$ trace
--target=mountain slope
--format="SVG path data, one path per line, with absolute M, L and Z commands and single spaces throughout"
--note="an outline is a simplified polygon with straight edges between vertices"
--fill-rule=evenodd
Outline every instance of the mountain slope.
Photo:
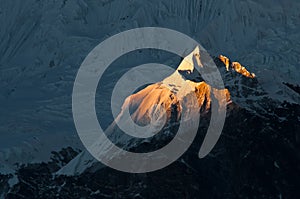
M 225 104 L 229 104 L 232 102 L 230 98 L 230 92 L 226 89 L 220 89 L 214 88 L 205 82 L 198 71 L 201 66 L 197 64 L 204 61 L 200 59 L 201 53 L 197 46 L 194 51 L 184 58 L 174 73 L 160 82 L 150 85 L 136 93 L 126 98 L 120 113 L 113 123 L 106 129 L 105 134 L 115 143 L 121 146 L 127 150 L 133 149 L 142 144 L 145 140 L 138 140 L 130 136 L 126 135 L 127 132 L 131 135 L 135 135 L 146 138 L 147 142 L 153 142 L 153 140 L 163 140 L 172 138 L 172 134 L 176 133 L 172 127 L 177 125 L 183 118 L 180 116 L 187 115 L 187 120 L 191 120 L 195 116 L 190 114 L 200 114 L 205 117 L 210 111 L 212 98 L 218 99 L 219 107 L 223 105 L 221 101 L 225 99 Z M 58 174 L 77 174 L 84 171 L 93 165 L 97 161 L 87 152 L 82 152 L 78 157 L 73 160 L 65 167 L 58 172 Z M 104 149 L 107 143 L 101 140 L 97 142 L 100 148 Z M 135 132 L 122 131 L 122 127 Z M 144 126 L 150 125 L 145 128 L 135 127 L 135 125 Z M 155 138 L 148 138 L 147 135 L 155 135 Z M 193 62 L 194 59 L 198 59 L 198 62 Z M 221 63 L 221 67 L 225 67 Z M 86 165 L 83 163 L 89 163 Z

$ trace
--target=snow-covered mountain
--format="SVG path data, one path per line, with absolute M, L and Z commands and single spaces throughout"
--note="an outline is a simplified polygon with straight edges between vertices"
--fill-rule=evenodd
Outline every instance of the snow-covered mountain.
M 0 86 L 1 92 L 0 99 L 1 105 L 5 108 L 0 121 L 1 138 L 0 142 L 2 159 L 13 159 L 18 162 L 27 162 L 44 160 L 45 154 L 49 154 L 49 150 L 57 150 L 66 143 L 75 147 L 81 148 L 76 135 L 71 114 L 71 95 L 73 83 L 78 67 L 89 51 L 101 41 L 113 34 L 132 28 L 147 26 L 160 26 L 174 29 L 190 35 L 200 42 L 211 54 L 223 54 L 242 62 L 257 75 L 261 85 L 266 91 L 282 101 L 286 100 L 285 93 L 286 87 L 282 86 L 282 82 L 299 83 L 299 74 L 296 66 L 299 62 L 298 56 L 299 42 L 298 35 L 299 19 L 298 12 L 299 2 L 290 0 L 285 2 L 235 1 L 224 2 L 203 0 L 199 1 L 124 1 L 120 0 L 104 1 L 81 0 L 75 1 L 38 1 L 32 0 L 26 1 L 16 0 L 7 2 L 1 0 L 0 61 Z M 130 59 L 123 62 L 123 68 L 131 66 L 134 59 Z M 101 116 L 101 120 L 105 120 L 110 111 L 106 110 Z M 48 142 L 49 139 L 58 139 L 63 143 Z M 149 58 L 138 55 L 139 60 L 147 61 Z M 111 76 L 117 76 L 123 71 L 115 71 Z M 32 151 L 44 151 L 41 156 Z M 113 88 L 113 84 L 107 83 L 107 87 Z M 169 60 L 164 56 L 163 61 Z M 33 150 L 39 145 L 43 146 Z M 100 103 L 107 103 L 100 100 Z M 24 151 L 21 156 L 20 151 Z
M 106 129 L 105 133 L 113 142 L 127 150 L 131 150 L 146 142 L 155 143 L 153 140 L 163 140 L 163 137 L 170 137 L 174 132 L 170 132 L 170 126 L 175 126 L 180 120 L 181 115 L 187 115 L 181 111 L 191 112 L 191 109 L 197 109 L 196 113 L 200 112 L 203 116 L 210 111 L 212 98 L 222 100 L 222 97 L 226 100 L 225 104 L 229 104 L 229 115 L 233 113 L 230 109 L 242 108 L 262 117 L 273 115 L 280 121 L 287 119 L 272 113 L 274 109 L 272 102 L 276 105 L 280 105 L 281 101 L 273 99 L 263 90 L 254 74 L 250 72 L 238 62 L 232 62 L 223 56 L 216 57 L 215 61 L 224 76 L 225 89 L 214 88 L 204 80 L 199 72 L 204 63 L 201 59 L 201 52 L 197 46 L 194 51 L 184 58 L 174 73 L 164 79 L 160 82 L 150 85 L 138 92 L 126 98 L 120 113 L 113 123 Z M 77 175 L 82 173 L 94 165 L 99 163 L 89 152 L 83 151 L 73 160 L 56 173 L 60 175 Z M 159 132 L 163 132 L 160 136 L 144 140 L 138 140 L 124 133 L 122 127 L 127 127 L 129 130 L 137 132 L 129 132 L 135 135 L 144 134 L 139 137 L 147 137 L 146 135 L 154 135 Z M 299 94 L 293 91 L 286 90 L 286 99 L 294 100 L 300 100 Z M 110 145 L 104 140 L 99 140 L 97 147 L 99 147 L 99 153 Z M 143 126 L 148 126 L 151 122 L 156 125 L 147 127 L 143 129 L 130 126 L 135 124 Z M 190 96 L 193 92 L 197 98 L 196 102 Z M 112 156 L 118 156 L 121 154 L 115 154 Z M 130 123 L 132 118 L 134 124 Z M 218 106 L 222 106 L 221 101 Z M 183 107 L 189 107 L 184 110 Z M 106 153 L 105 149 L 102 153 Z M 100 168 L 104 166 L 100 164 Z M 128 111 L 130 115 L 126 114 Z
M 20 182 L 15 182 L 8 176 L 3 176 L 14 186 L 10 188 L 4 184 L 4 191 L 9 192 L 6 196 L 26 195 L 29 191 L 36 197 L 46 196 L 51 197 L 101 197 L 108 198 L 115 194 L 114 186 L 119 186 L 118 196 L 122 198 L 131 197 L 156 197 L 164 195 L 168 197 L 185 196 L 185 191 L 189 192 L 189 197 L 195 197 L 203 193 L 207 198 L 213 189 L 208 184 L 216 186 L 219 191 L 215 193 L 216 197 L 222 197 L 226 191 L 230 193 L 230 197 L 243 196 L 250 194 L 257 195 L 256 191 L 260 190 L 263 194 L 274 197 L 279 195 L 291 197 L 297 196 L 296 187 L 296 182 L 286 176 L 279 176 L 283 172 L 290 172 L 292 168 L 298 174 L 297 164 L 292 165 L 288 154 L 297 154 L 298 141 L 292 137 L 297 136 L 296 129 L 299 124 L 299 105 L 273 99 L 262 89 L 257 78 L 244 67 L 241 73 L 241 67 L 236 67 L 237 62 L 229 62 L 229 68 L 220 57 L 216 57 L 215 62 L 224 78 L 227 108 L 227 116 L 221 139 L 210 154 L 204 159 L 198 159 L 199 143 L 203 142 L 210 118 L 210 103 L 212 96 L 216 97 L 218 89 L 212 87 L 204 81 L 194 68 L 204 61 L 194 62 L 187 61 L 201 57 L 196 49 L 182 61 L 175 72 L 161 81 L 148 86 L 127 98 L 118 117 L 107 129 L 105 133 L 116 145 L 121 146 L 130 151 L 146 151 L 159 148 L 170 141 L 176 132 L 182 111 L 182 106 L 196 108 L 201 114 L 202 118 L 196 139 L 188 151 L 174 163 L 160 171 L 142 175 L 125 174 L 109 168 L 99 162 L 85 150 L 79 154 L 70 148 L 56 154 L 49 163 L 31 164 L 19 168 L 17 175 Z M 124 135 L 116 124 L 117 120 L 126 124 L 128 119 L 124 114 L 124 110 L 129 110 L 132 118 L 137 124 L 145 125 L 154 119 L 156 124 L 163 123 L 163 127 L 157 135 L 141 140 Z M 279 184 L 271 193 L 267 190 L 275 181 Z M 107 142 L 97 142 L 99 149 L 106 148 Z M 192 101 L 188 96 L 192 93 L 196 94 L 198 100 Z M 294 91 L 288 92 L 292 99 L 297 90 L 293 87 Z M 264 184 L 253 184 L 252 179 L 258 180 Z M 265 177 L 261 176 L 261 172 L 271 173 Z M 188 180 L 190 183 L 178 183 L 182 180 Z M 164 117 L 161 109 L 165 109 L 166 117 Z M 243 179 L 235 177 L 245 175 Z M 172 183 L 172 189 L 166 187 Z M 237 193 L 232 192 L 232 189 L 237 189 Z M 27 179 L 28 175 L 36 177 Z M 180 191 L 175 193 L 173 189 L 177 189 Z M 209 178 L 209 182 L 202 180 Z M 155 188 L 156 192 L 152 192 Z
M 232 101 L 246 112 L 266 119 L 271 117 L 276 119 L 265 123 L 289 124 L 289 127 L 274 128 L 282 135 L 271 134 L 276 137 L 283 136 L 289 145 L 285 147 L 295 153 L 297 146 L 298 135 L 293 135 L 292 130 L 299 122 L 296 106 L 299 102 L 299 93 L 296 86 L 300 85 L 298 72 L 300 43 L 299 34 L 300 21 L 299 10 L 300 4 L 297 0 L 277 1 L 269 1 L 245 0 L 241 1 L 193 0 L 189 1 L 173 0 L 155 0 L 151 1 L 119 0 L 66 0 L 62 1 L 16 0 L 8 1 L 0 0 L 0 55 L 0 102 L 1 106 L 0 125 L 0 173 L 9 175 L 15 173 L 22 164 L 48 162 L 52 151 L 58 151 L 70 145 L 75 150 L 83 148 L 74 128 L 71 107 L 71 96 L 74 80 L 79 66 L 88 53 L 98 44 L 110 36 L 128 29 L 149 26 L 159 26 L 173 29 L 184 33 L 199 41 L 211 55 L 223 54 L 234 62 L 238 61 L 257 76 L 253 79 L 245 78 L 241 75 L 233 72 L 227 72 L 224 65 L 219 68 Z M 116 63 L 104 78 L 104 85 L 97 94 L 97 106 L 100 113 L 98 117 L 106 127 L 112 122 L 109 101 L 110 91 L 119 77 L 133 66 L 142 63 L 157 61 L 176 67 L 180 61 L 172 55 L 161 52 L 143 50 L 142 52 L 124 56 Z M 18 182 L 16 174 L 14 178 L 9 178 L 12 185 Z M 216 57 L 216 62 L 221 61 Z
M 112 124 L 106 129 L 105 133 L 115 143 L 120 145 L 127 150 L 134 148 L 145 142 L 145 140 L 138 140 L 126 134 L 126 128 L 130 135 L 136 135 L 136 137 L 144 138 L 150 137 L 146 141 L 147 143 L 154 139 L 161 139 L 161 136 L 170 137 L 170 128 L 174 126 L 184 119 L 182 115 L 188 115 L 185 120 L 191 120 L 196 115 L 190 115 L 192 113 L 196 114 L 209 112 L 211 105 L 212 97 L 220 100 L 226 100 L 225 105 L 231 102 L 230 97 L 230 92 L 226 89 L 220 89 L 214 88 L 204 81 L 200 72 L 200 67 L 204 67 L 200 57 L 202 56 L 198 46 L 190 54 L 183 59 L 174 73 L 159 82 L 150 85 L 136 93 L 126 98 L 120 113 Z M 83 172 L 97 162 L 87 151 L 84 151 L 57 173 L 60 174 L 74 175 Z M 110 145 L 104 140 L 100 140 L 96 142 L 100 150 L 105 148 Z M 157 138 L 152 137 L 159 132 L 164 132 Z M 117 156 L 120 154 L 114 154 L 111 156 Z M 223 102 L 219 102 L 220 107 Z M 138 127 L 133 126 L 138 124 Z

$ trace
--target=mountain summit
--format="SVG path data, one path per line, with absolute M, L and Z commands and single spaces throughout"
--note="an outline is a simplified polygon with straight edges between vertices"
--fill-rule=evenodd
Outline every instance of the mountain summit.
M 190 118 L 185 118 L 185 120 L 195 117 L 190 114 L 205 114 L 210 110 L 212 97 L 216 99 L 226 101 L 224 104 L 231 102 L 230 97 L 230 92 L 226 89 L 219 89 L 215 88 L 206 82 L 200 73 L 200 68 L 204 68 L 203 61 L 201 58 L 199 47 L 196 47 L 189 55 L 184 58 L 174 73 L 159 82 L 150 85 L 136 93 L 126 98 L 119 115 L 106 131 L 106 135 L 119 134 L 119 127 L 121 126 L 136 132 L 131 133 L 143 138 L 150 137 L 149 135 L 154 135 L 163 129 L 181 120 L 181 115 L 189 115 Z M 145 128 L 140 128 L 135 126 L 136 124 L 140 126 L 148 126 Z M 223 105 L 220 101 L 219 106 Z M 114 138 L 115 140 L 119 140 L 119 138 Z M 129 112 L 131 115 L 125 114 Z
M 134 94 L 127 97 L 123 104 L 120 112 L 113 123 L 106 129 L 105 133 L 116 145 L 122 145 L 125 150 L 133 150 L 143 143 L 148 142 L 153 142 L 153 140 L 164 140 L 167 136 L 167 141 L 170 136 L 174 134 L 172 128 L 178 124 L 183 119 L 182 115 L 189 115 L 190 118 L 185 118 L 186 121 L 193 117 L 192 113 L 200 114 L 204 116 L 210 113 L 212 98 L 219 100 L 219 106 L 226 105 L 231 103 L 230 94 L 229 90 L 225 88 L 221 89 L 212 86 L 206 82 L 200 73 L 201 69 L 205 69 L 207 63 L 203 61 L 199 47 L 196 47 L 191 53 L 182 60 L 175 72 L 161 81 L 150 85 Z M 58 174 L 69 174 L 80 173 L 92 166 L 95 162 L 89 153 L 84 151 L 80 154 L 66 166 L 59 171 Z M 148 138 L 146 139 L 137 139 L 127 135 L 120 127 L 124 127 L 134 131 L 129 135 L 138 135 L 139 138 Z M 107 143 L 102 142 L 99 147 L 104 149 Z M 225 63 L 220 66 L 225 68 Z M 149 138 L 151 134 L 153 137 Z M 220 102 L 223 99 L 223 103 Z

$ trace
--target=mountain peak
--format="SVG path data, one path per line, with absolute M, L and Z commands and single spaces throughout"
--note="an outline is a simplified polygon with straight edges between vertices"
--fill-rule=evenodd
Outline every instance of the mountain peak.
M 229 71 L 229 69 L 231 69 L 237 72 L 238 73 L 239 73 L 246 77 L 250 78 L 254 78 L 257 76 L 253 73 L 250 73 L 247 69 L 238 62 L 234 61 L 236 62 L 231 62 L 231 60 L 227 57 L 223 55 L 219 55 L 219 60 L 224 63 L 227 71 Z
M 200 47 L 196 46 L 194 50 L 182 60 L 177 69 L 172 74 L 161 81 L 150 85 L 136 93 L 127 97 L 121 109 L 120 113 L 113 124 L 107 129 L 109 134 L 115 134 L 118 129 L 117 124 L 121 124 L 125 126 L 130 126 L 129 121 L 125 113 L 129 111 L 131 117 L 135 123 L 144 126 L 150 124 L 152 120 L 157 124 L 161 124 L 160 127 L 167 125 L 176 118 L 175 123 L 183 114 L 183 107 L 193 107 L 193 110 L 198 109 L 197 113 L 207 113 L 210 109 L 212 97 L 220 99 L 216 96 L 224 92 L 224 95 L 226 102 L 231 103 L 229 90 L 215 88 L 208 83 L 204 81 L 197 67 L 205 67 L 202 63 L 206 64 L 201 60 Z M 148 131 L 154 131 L 146 134 L 153 134 L 157 129 L 153 129 L 149 128 Z M 136 132 L 133 134 L 143 134 L 143 132 Z M 191 97 L 191 95 L 195 96 L 196 98 Z M 173 113 L 175 109 L 176 114 Z M 164 113 L 168 113 L 165 116 Z
M 191 119 L 194 115 L 190 115 L 191 112 L 203 115 L 203 116 L 210 112 L 212 104 L 212 99 L 219 99 L 224 95 L 226 101 L 225 105 L 231 103 L 230 93 L 228 89 L 223 89 L 215 88 L 201 78 L 201 74 L 196 67 L 205 67 L 205 59 L 201 60 L 201 52 L 198 45 L 192 52 L 183 59 L 174 73 L 159 82 L 150 85 L 134 94 L 131 95 L 126 98 L 118 115 L 113 123 L 105 130 L 105 134 L 116 143 L 122 145 L 128 150 L 138 146 L 144 141 L 137 141 L 136 139 L 125 134 L 120 126 L 127 127 L 132 131 L 130 135 L 138 135 L 137 137 L 142 138 L 153 139 L 148 135 L 168 136 L 170 129 L 183 119 L 182 116 L 189 115 L 189 118 L 185 118 L 184 121 Z M 69 174 L 69 171 L 80 172 L 78 168 L 83 167 L 82 171 L 92 166 L 89 164 L 84 166 L 82 162 L 89 162 L 93 158 L 89 155 L 82 153 L 79 157 L 70 162 L 70 164 L 60 170 L 58 174 Z M 244 68 L 239 69 L 235 64 L 231 68 L 245 76 L 249 73 L 243 73 Z M 101 142 L 99 147 L 106 146 L 106 142 Z M 160 132 L 167 132 L 162 134 L 157 134 Z M 202 54 L 203 58 L 207 55 Z M 230 65 L 226 65 L 228 69 Z M 220 60 L 224 63 L 221 59 L 220 55 Z
M 191 72 L 194 71 L 195 67 L 194 68 L 193 60 L 196 59 L 198 64 L 198 65 L 203 66 L 200 59 L 200 50 L 199 46 L 196 46 L 194 50 L 188 55 L 186 56 L 180 64 L 177 69 L 177 71 L 184 70 L 190 70 Z

